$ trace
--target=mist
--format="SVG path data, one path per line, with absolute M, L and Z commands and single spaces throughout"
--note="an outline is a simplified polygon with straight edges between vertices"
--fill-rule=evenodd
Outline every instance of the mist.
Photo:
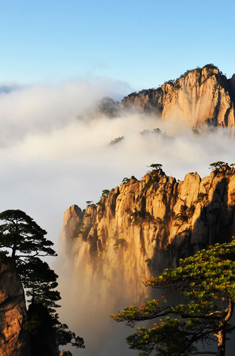
M 199 134 L 194 133 L 184 120 L 162 120 L 154 115 L 141 113 L 136 110 L 121 110 L 116 117 L 111 118 L 97 111 L 97 101 L 108 95 L 118 101 L 131 90 L 129 84 L 100 79 L 95 81 L 76 80 L 58 85 L 17 86 L 14 90 L 3 91 L 0 95 L 0 157 L 1 171 L 0 175 L 1 193 L 0 210 L 21 209 L 29 215 L 43 228 L 47 230 L 49 239 L 53 241 L 60 257 L 59 241 L 64 211 L 75 203 L 84 209 L 88 199 L 97 203 L 103 189 L 110 189 L 120 184 L 123 178 L 134 176 L 139 180 L 145 175 L 151 163 L 161 163 L 166 174 L 181 180 L 188 172 L 197 171 L 202 177 L 209 174 L 209 164 L 218 160 L 234 163 L 235 142 L 232 129 L 205 129 Z M 63 301 L 62 317 L 70 318 L 62 321 L 75 328 L 80 337 L 84 337 L 90 333 L 94 336 L 85 341 L 88 350 L 72 351 L 76 354 L 91 355 L 88 344 L 93 342 L 97 328 L 100 330 L 105 329 L 106 343 L 97 337 L 95 348 L 102 347 L 102 355 L 118 355 L 121 351 L 120 342 L 127 351 L 124 334 L 128 335 L 133 331 L 121 325 L 116 325 L 109 317 L 109 313 L 107 309 L 107 320 L 102 324 L 105 310 L 101 309 L 98 313 L 99 304 L 87 305 L 93 312 L 93 320 L 87 319 L 85 315 L 78 320 L 75 309 L 79 309 L 79 289 L 66 294 L 68 283 L 77 283 L 68 278 L 71 272 L 68 267 L 60 277 Z M 117 338 L 109 334 L 110 323 L 115 324 Z M 86 294 L 95 295 L 95 288 L 86 290 Z M 125 137 L 115 144 L 109 144 L 113 140 L 120 137 Z M 131 301 L 122 300 L 123 306 Z M 156 127 L 160 129 L 160 133 L 155 132 Z M 136 354 L 132 350 L 127 354 Z

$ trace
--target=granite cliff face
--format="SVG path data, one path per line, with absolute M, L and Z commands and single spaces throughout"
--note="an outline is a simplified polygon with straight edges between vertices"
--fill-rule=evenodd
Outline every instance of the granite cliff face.
M 64 213 L 63 234 L 63 242 L 70 260 L 74 265 L 74 269 L 79 272 L 81 290 L 89 283 L 95 286 L 96 297 L 103 299 L 112 296 L 113 290 L 118 286 L 120 294 L 132 302 L 142 300 L 148 296 L 149 290 L 140 283 L 168 266 L 176 266 L 179 258 L 188 256 L 196 251 L 213 243 L 228 241 L 235 233 L 235 169 L 225 165 L 219 169 L 211 172 L 210 176 L 201 179 L 197 173 L 192 172 L 186 175 L 183 181 L 177 182 L 175 178 L 169 177 L 160 169 L 154 170 L 145 175 L 141 181 L 133 177 L 129 179 L 125 178 L 122 184 L 109 192 L 104 191 L 98 206 L 94 204 L 89 204 L 83 213 L 75 204 Z
M 138 93 L 132 93 L 123 99 L 124 107 L 137 106 L 144 111 L 156 112 L 164 119 L 170 119 L 182 120 L 189 125 L 197 128 L 205 123 L 220 127 L 234 127 L 235 117 L 234 118 L 235 95 L 235 74 L 231 79 L 227 79 L 214 65 L 207 65 L 202 68 L 198 68 L 187 72 L 175 81 L 171 80 L 167 82 L 160 87 L 156 89 L 143 90 Z
M 15 270 L 14 267 L 10 265 L 2 265 L 0 268 L 0 356 L 31 356 L 30 347 L 29 337 L 23 329 L 23 324 L 26 317 L 26 309 L 23 289 Z

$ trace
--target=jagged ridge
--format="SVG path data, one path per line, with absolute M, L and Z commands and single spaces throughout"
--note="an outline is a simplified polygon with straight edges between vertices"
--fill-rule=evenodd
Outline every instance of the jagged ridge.
M 226 164 L 219 169 L 211 172 L 210 176 L 201 179 L 197 173 L 190 173 L 186 175 L 184 181 L 178 182 L 173 177 L 169 177 L 160 169 L 154 170 L 145 175 L 141 181 L 133 177 L 114 189 L 102 196 L 98 206 L 94 204 L 89 204 L 84 212 L 75 205 L 65 212 L 63 228 L 68 253 L 73 255 L 76 270 L 85 270 L 86 278 L 99 279 L 101 293 L 109 293 L 114 279 L 123 286 L 125 293 L 135 300 L 145 297 L 147 293 L 140 283 L 164 267 L 176 265 L 179 258 L 188 256 L 196 251 L 213 243 L 228 241 L 235 232 L 235 170 Z
M 234 126 L 235 85 L 235 74 L 231 79 L 227 79 L 226 77 L 216 66 L 209 64 L 202 68 L 198 68 L 186 72 L 179 78 L 174 81 L 172 80 L 165 83 L 160 87 L 156 89 L 143 90 L 138 93 L 132 93 L 123 99 L 123 104 L 128 107 L 133 105 L 138 106 L 144 111 L 156 111 L 165 119 L 171 118 L 183 120 L 192 126 L 197 127 L 205 123 L 221 127 Z
M 116 102 L 109 98 L 105 98 L 98 104 L 99 112 L 112 117 L 117 116 L 122 108 L 129 109 L 134 107 L 141 111 L 158 115 L 163 119 L 169 119 L 169 118 L 186 122 L 190 126 L 198 128 L 203 124 L 207 124 L 222 127 L 234 127 L 235 118 L 234 117 L 235 95 L 235 74 L 229 80 L 217 67 L 212 64 L 208 64 L 203 67 L 187 71 L 176 80 L 170 80 L 166 82 L 160 87 L 156 88 L 142 90 L 138 93 L 134 92 L 123 98 L 122 103 Z

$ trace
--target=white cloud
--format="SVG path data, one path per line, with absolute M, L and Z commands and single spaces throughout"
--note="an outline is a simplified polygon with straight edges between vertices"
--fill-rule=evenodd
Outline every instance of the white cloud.
M 118 97 L 125 86 L 121 83 L 116 83 L 105 80 L 100 83 L 76 82 L 66 83 L 59 86 L 39 86 L 22 88 L 0 96 L 0 163 L 1 167 L 0 178 L 1 192 L 0 211 L 8 209 L 21 209 L 33 217 L 38 224 L 48 231 L 48 238 L 54 240 L 57 249 L 64 211 L 72 204 L 77 204 L 84 208 L 86 200 L 98 201 L 103 189 L 115 187 L 121 183 L 123 177 L 134 175 L 139 179 L 149 170 L 147 166 L 153 163 L 161 163 L 166 173 L 182 179 L 187 172 L 196 171 L 203 176 L 209 174 L 208 166 L 212 162 L 220 160 L 230 163 L 234 162 L 235 142 L 230 130 L 205 131 L 202 135 L 195 135 L 189 127 L 171 120 L 163 121 L 153 116 L 132 112 L 122 112 L 118 118 L 108 118 L 103 115 L 98 115 L 92 118 L 83 114 L 99 99 L 108 95 Z M 152 130 L 159 127 L 163 134 L 139 134 L 144 130 Z M 110 146 L 110 141 L 121 136 L 126 137 L 120 142 Z
M 139 179 L 147 172 L 147 165 L 154 163 L 162 163 L 167 174 L 172 174 L 182 179 L 187 172 L 196 170 L 203 175 L 209 173 L 208 168 L 209 163 L 218 159 L 233 162 L 234 140 L 227 130 L 208 131 L 202 135 L 194 135 L 190 128 L 174 121 L 164 121 L 152 116 L 147 116 L 136 112 L 122 113 L 119 117 L 111 119 L 101 115 L 91 118 L 83 115 L 86 110 L 91 108 L 97 100 L 109 94 L 118 96 L 125 85 L 117 82 L 115 91 L 115 83 L 106 81 L 96 82 L 92 85 L 86 81 L 66 83 L 59 86 L 39 86 L 22 88 L 0 96 L 0 128 L 1 132 L 0 143 L 0 155 L 1 169 L 0 180 L 2 189 L 6 198 L 1 200 L 1 209 L 4 210 L 8 207 L 24 207 L 29 214 L 36 210 L 33 201 L 32 192 L 39 195 L 39 202 L 43 196 L 51 195 L 57 197 L 59 191 L 61 204 L 55 205 L 52 198 L 49 205 L 41 203 L 39 211 L 35 217 L 45 215 L 42 221 L 47 223 L 50 219 L 49 212 L 43 213 L 48 208 L 50 212 L 57 210 L 58 220 L 53 224 L 57 226 L 61 224 L 60 217 L 70 204 L 77 203 L 83 207 L 87 199 L 95 200 L 99 198 L 101 190 L 106 187 L 110 188 L 119 184 L 124 176 L 136 175 Z M 139 135 L 142 130 L 152 130 L 158 126 L 162 132 L 168 135 Z M 109 146 L 110 141 L 121 136 L 126 138 L 114 146 Z M 58 239 L 50 230 L 54 239 Z M 9 198 L 14 190 L 13 198 Z
M 96 101 L 109 93 L 114 94 L 114 82 L 109 86 L 107 82 L 101 84 L 77 83 L 72 82 L 60 86 L 23 88 L 9 93 L 0 97 L 0 119 L 1 139 L 0 158 L 1 168 L 0 181 L 4 197 L 0 203 L 0 209 L 15 208 L 23 209 L 36 220 L 39 218 L 53 240 L 57 241 L 63 213 L 70 205 L 76 203 L 84 208 L 86 200 L 98 200 L 102 189 L 119 185 L 123 177 L 134 175 L 139 179 L 146 173 L 148 164 L 161 162 L 166 173 L 182 179 L 187 172 L 196 170 L 203 175 L 209 173 L 208 164 L 216 160 L 224 160 L 230 163 L 234 161 L 233 154 L 235 146 L 233 138 L 228 130 L 218 130 L 214 132 L 207 131 L 201 135 L 195 135 L 189 127 L 175 122 L 160 120 L 153 116 L 149 116 L 135 112 L 122 112 L 119 117 L 111 119 L 101 115 L 91 118 L 83 115 L 85 111 L 93 106 Z M 161 128 L 163 135 L 152 134 L 140 135 L 140 131 L 147 130 L 151 131 L 157 127 Z M 122 135 L 126 138 L 117 144 L 110 146 L 110 141 Z M 52 224 L 50 214 L 56 217 Z

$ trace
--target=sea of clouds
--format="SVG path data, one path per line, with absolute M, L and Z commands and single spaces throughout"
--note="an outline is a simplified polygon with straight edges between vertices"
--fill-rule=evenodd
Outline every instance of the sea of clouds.
M 182 180 L 188 171 L 196 171 L 203 176 L 209 173 L 208 167 L 210 163 L 219 160 L 231 163 L 235 160 L 234 155 L 235 142 L 230 130 L 205 131 L 200 135 L 195 135 L 189 127 L 179 121 L 162 121 L 155 116 L 145 115 L 136 111 L 121 111 L 117 117 L 111 119 L 103 114 L 90 115 L 90 110 L 94 109 L 98 100 L 105 96 L 110 96 L 118 100 L 131 89 L 124 83 L 103 80 L 97 80 L 93 83 L 83 80 L 79 80 L 59 85 L 20 87 L 0 95 L 0 162 L 1 168 L 0 181 L 2 193 L 0 209 L 21 209 L 30 215 L 48 231 L 48 237 L 57 243 L 64 210 L 75 203 L 84 208 L 87 200 L 98 201 L 103 189 L 109 189 L 120 184 L 123 178 L 135 175 L 138 180 L 149 170 L 147 166 L 153 163 L 161 163 L 166 173 Z M 140 134 L 144 130 L 152 130 L 158 127 L 166 135 Z M 110 145 L 111 140 L 124 136 L 122 141 L 114 145 Z
M 173 120 L 162 120 L 154 115 L 144 114 L 137 110 L 121 110 L 116 117 L 111 118 L 102 113 L 96 113 L 97 102 L 105 96 L 118 100 L 131 91 L 128 84 L 95 78 L 95 81 L 77 80 L 56 85 L 15 86 L 6 91 L 0 91 L 0 183 L 1 189 L 0 212 L 9 209 L 21 209 L 33 218 L 40 226 L 48 231 L 48 238 L 54 242 L 56 250 L 59 251 L 59 240 L 64 210 L 75 203 L 84 209 L 87 200 L 98 201 L 103 189 L 110 189 L 120 184 L 123 178 L 133 176 L 140 180 L 149 169 L 151 163 L 161 163 L 167 175 L 172 175 L 181 180 L 188 172 L 197 171 L 202 177 L 209 174 L 209 164 L 219 160 L 231 163 L 235 163 L 235 141 L 232 129 L 209 129 L 197 134 L 184 122 Z M 111 141 L 123 135 L 124 139 L 110 146 Z M 161 130 L 161 134 L 152 132 L 157 128 Z M 144 130 L 149 131 L 141 135 Z

